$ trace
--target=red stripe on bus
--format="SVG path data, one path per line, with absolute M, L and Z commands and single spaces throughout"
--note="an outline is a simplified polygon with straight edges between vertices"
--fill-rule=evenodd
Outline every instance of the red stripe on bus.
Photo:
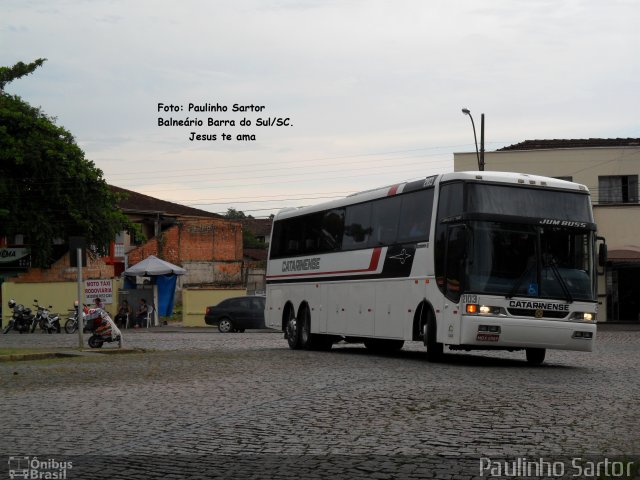
M 362 273 L 373 272 L 377 270 L 381 254 L 382 247 L 377 247 L 373 251 L 369 266 L 368 268 L 364 269 L 344 270 L 340 271 L 320 272 L 299 273 L 295 274 L 289 274 L 268 276 L 267 279 L 284 278 L 306 276 L 331 275 L 353 273 Z
M 399 184 L 398 184 L 391 187 L 390 188 L 387 194 L 387 196 L 392 196 L 396 194 L 399 187 Z
M 375 271 L 377 268 L 381 254 L 381 247 L 378 247 L 374 249 L 368 271 Z

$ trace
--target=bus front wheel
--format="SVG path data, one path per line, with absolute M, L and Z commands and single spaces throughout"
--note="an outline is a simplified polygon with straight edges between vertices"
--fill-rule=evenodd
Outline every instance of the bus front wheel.
M 423 327 L 423 332 L 424 344 L 427 350 L 427 360 L 431 362 L 437 362 L 441 360 L 443 353 L 443 344 L 436 341 L 437 329 L 436 321 L 433 315 L 429 314 L 426 322 Z
M 526 348 L 526 358 L 528 363 L 532 365 L 539 365 L 543 363 L 545 358 L 546 349 L 542 348 Z

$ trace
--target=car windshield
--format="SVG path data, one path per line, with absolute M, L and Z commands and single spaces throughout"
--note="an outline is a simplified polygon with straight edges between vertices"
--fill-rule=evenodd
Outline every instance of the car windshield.
M 522 225 L 485 221 L 478 221 L 469 223 L 471 233 L 467 266 L 467 291 L 477 293 L 501 294 L 508 297 L 517 296 L 563 299 L 567 301 L 580 300 L 595 301 L 595 293 L 593 277 L 592 231 L 550 226 Z

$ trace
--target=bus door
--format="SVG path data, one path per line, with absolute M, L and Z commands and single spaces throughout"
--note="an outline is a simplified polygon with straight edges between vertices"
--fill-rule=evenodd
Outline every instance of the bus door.
M 452 224 L 447 227 L 444 270 L 445 286 L 445 296 L 442 310 L 444 322 L 438 323 L 437 336 L 438 342 L 457 344 L 460 337 L 461 309 L 460 298 L 465 288 L 464 284 L 467 258 L 467 227 L 463 224 Z

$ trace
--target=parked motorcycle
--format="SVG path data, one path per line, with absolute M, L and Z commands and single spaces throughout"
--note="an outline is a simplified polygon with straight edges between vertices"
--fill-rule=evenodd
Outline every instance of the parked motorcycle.
M 65 323 L 64 328 L 67 333 L 71 334 L 76 332 L 78 328 L 79 320 L 78 322 L 79 308 L 79 304 L 77 300 L 74 305 L 74 311 L 68 318 Z M 84 305 L 83 310 L 81 316 L 83 319 L 83 332 L 87 333 L 86 322 L 84 319 L 86 315 L 89 311 L 88 309 L 88 305 Z
M 5 335 L 12 329 L 13 329 L 21 334 L 29 332 L 33 320 L 33 316 L 30 308 L 26 308 L 21 304 L 17 304 L 14 299 L 9 299 L 8 306 L 14 311 L 8 325 L 2 330 Z
M 53 307 L 50 304 L 48 309 L 38 304 L 38 300 L 34 299 L 34 305 L 37 310 L 31 325 L 31 333 L 33 333 L 38 325 L 42 331 L 50 334 L 54 332 L 60 333 L 61 329 L 60 324 L 60 319 L 58 314 L 51 314 L 48 310 Z

